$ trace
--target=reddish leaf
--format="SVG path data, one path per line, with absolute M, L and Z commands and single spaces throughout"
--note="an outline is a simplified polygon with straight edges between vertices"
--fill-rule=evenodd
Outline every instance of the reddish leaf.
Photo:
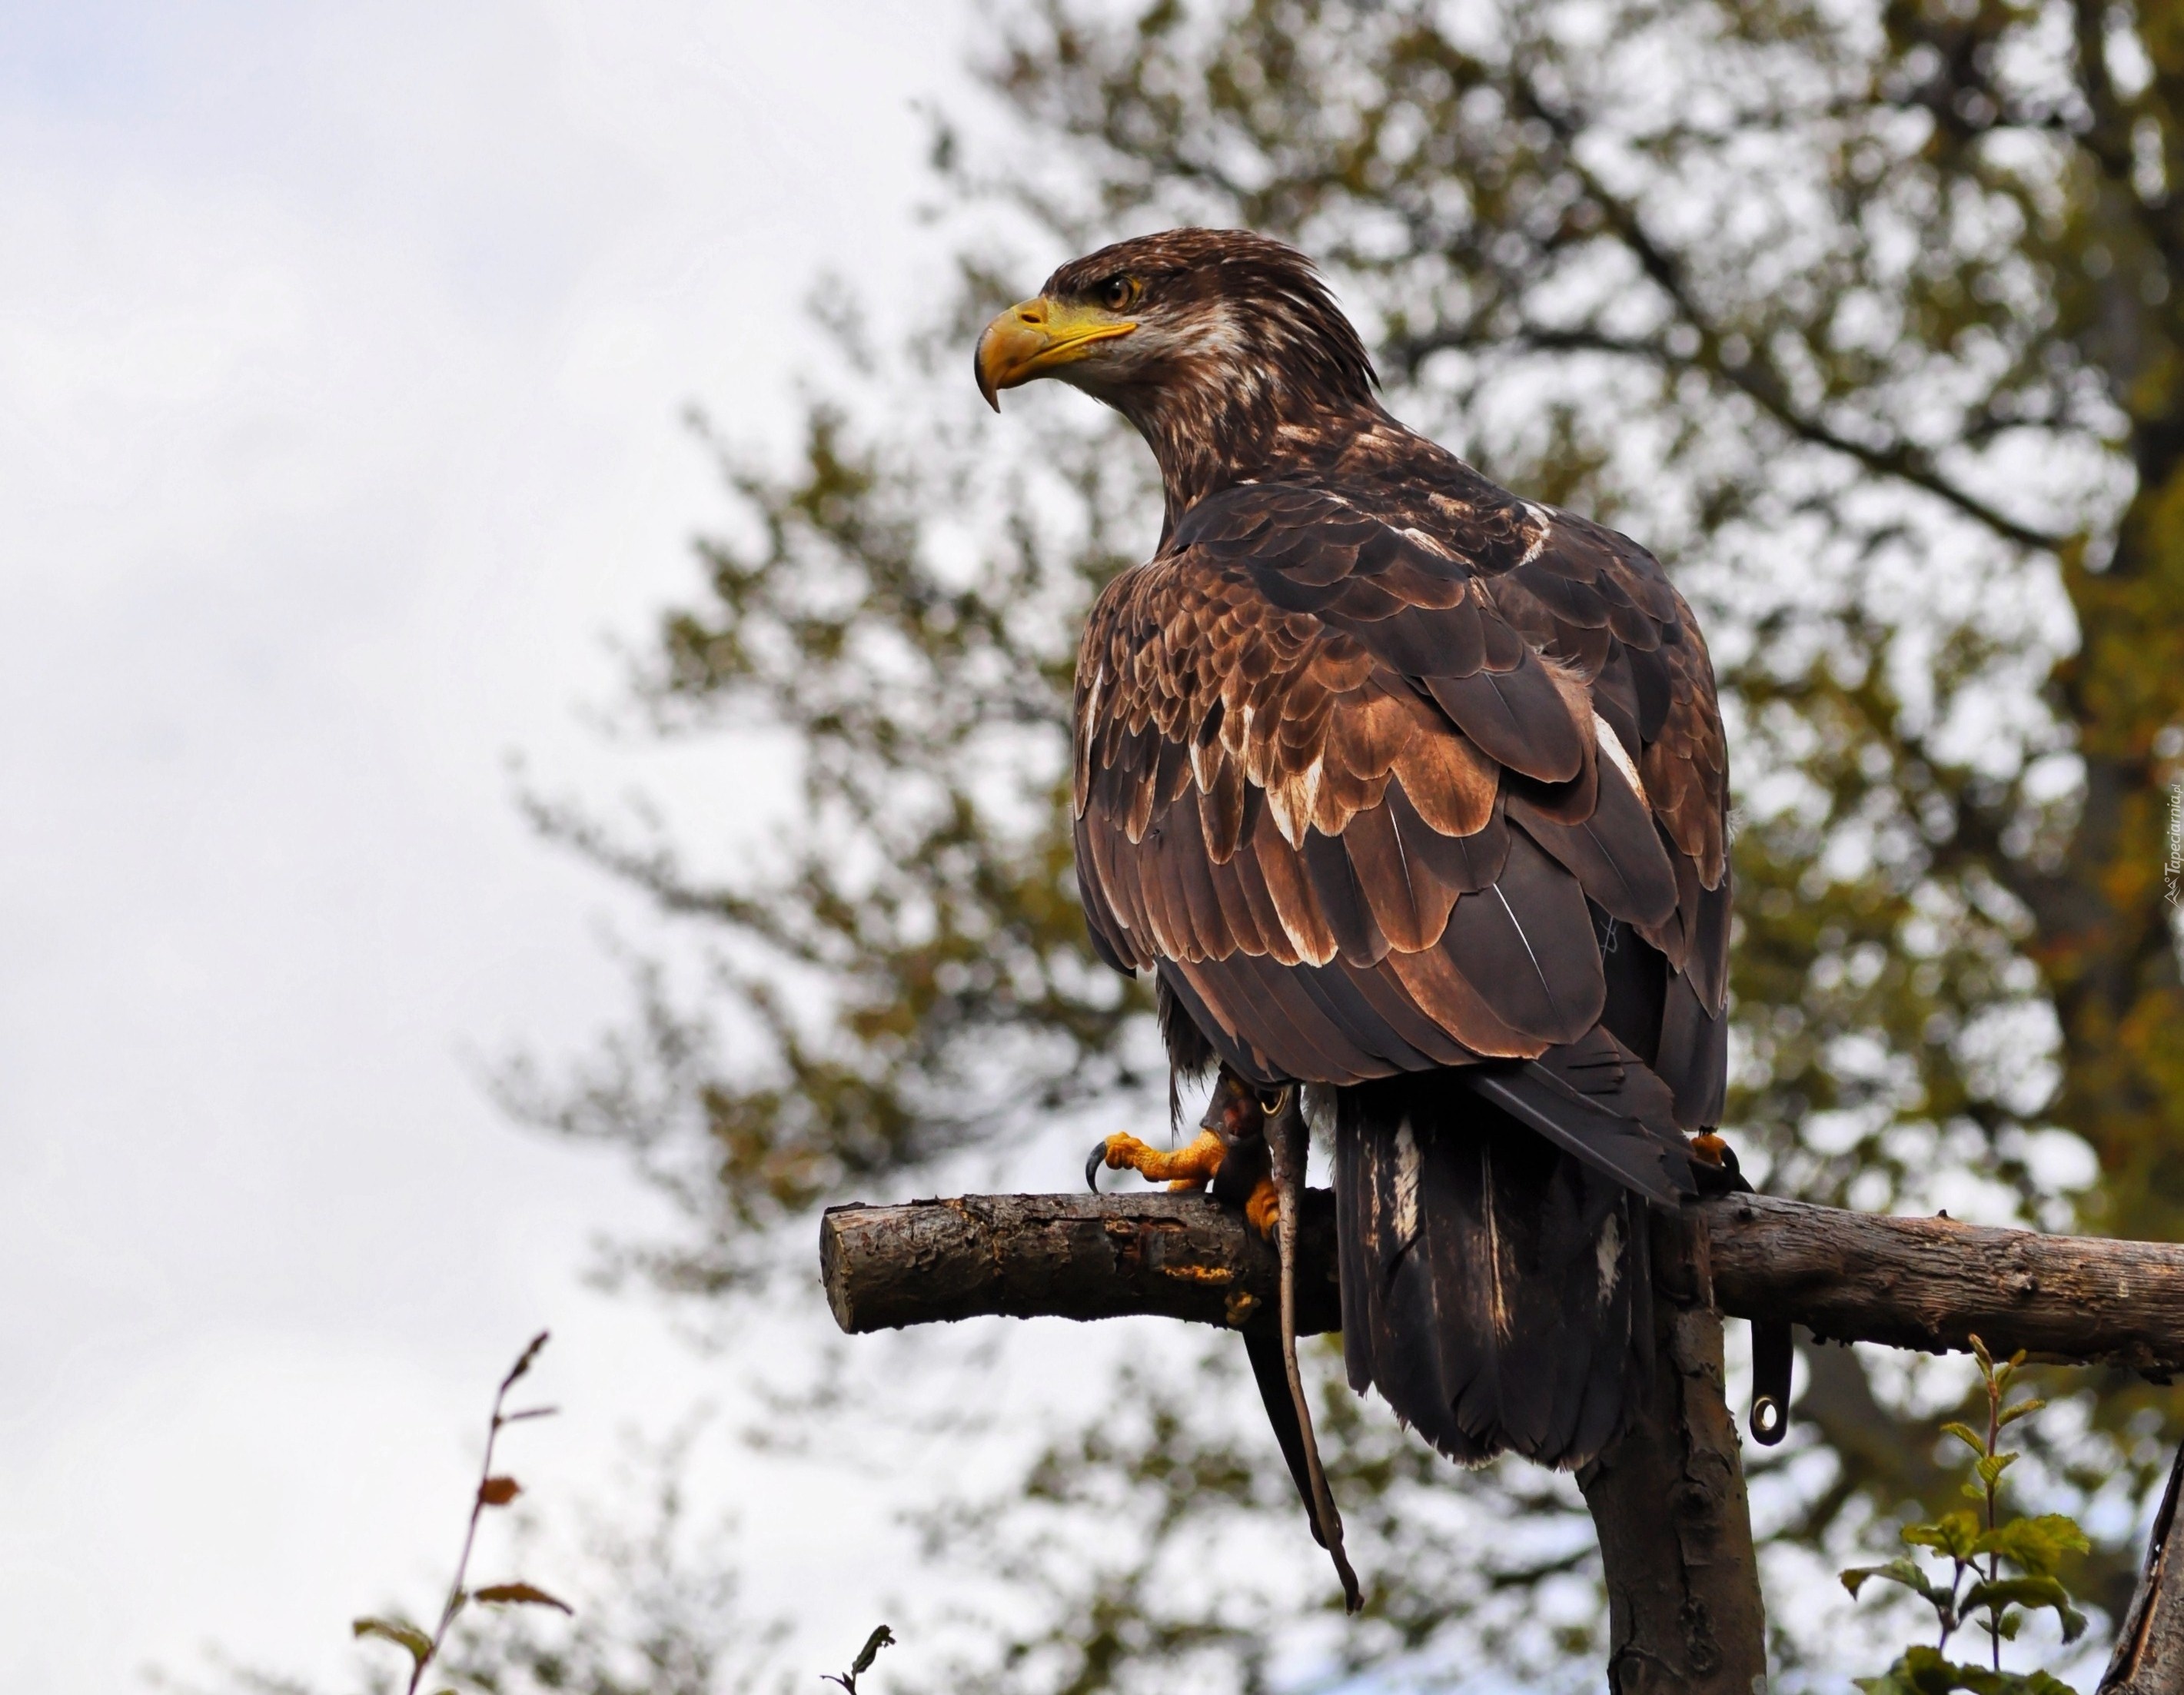
M 508 1505 L 521 1492 L 520 1486 L 514 1478 L 507 1476 L 488 1476 L 480 1485 L 477 1499 L 484 1505 L 497 1507 Z
M 545 1605 L 571 1614 L 574 1610 L 562 1601 L 526 1582 L 517 1581 L 486 1586 L 474 1592 L 472 1598 L 481 1602 Z

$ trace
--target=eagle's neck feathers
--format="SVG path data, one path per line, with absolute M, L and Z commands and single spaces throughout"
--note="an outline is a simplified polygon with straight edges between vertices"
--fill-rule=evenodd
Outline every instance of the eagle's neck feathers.
M 1171 533 L 1184 513 L 1201 499 L 1241 482 L 1273 481 L 1313 469 L 1330 469 L 1353 441 L 1387 421 L 1379 409 L 1326 404 L 1316 397 L 1299 395 L 1274 381 L 1169 384 L 1142 397 L 1142 404 L 1121 408 L 1150 444 L 1162 472 L 1166 508 L 1164 532 Z
M 1318 292 L 1301 289 L 1296 294 L 1240 304 L 1223 298 L 1204 300 L 1178 321 L 1145 324 L 1132 376 L 1106 384 L 1089 381 L 1084 385 L 1130 420 L 1154 451 L 1165 485 L 1167 533 L 1196 501 L 1241 482 L 1272 480 L 1311 470 L 1331 471 L 1357 439 L 1398 427 L 1377 401 L 1371 365 L 1352 328 Z

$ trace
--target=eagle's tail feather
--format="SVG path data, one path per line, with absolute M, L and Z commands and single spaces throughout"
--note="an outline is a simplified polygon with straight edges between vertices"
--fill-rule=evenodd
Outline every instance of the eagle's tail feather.
M 1353 1387 L 1377 1386 L 1397 1413 L 1451 1459 L 1475 1464 L 1507 1448 L 1542 1464 L 1575 1469 L 1612 1443 L 1652 1374 L 1653 1341 L 1644 1202 L 1614 1178 L 1538 1134 L 1448 1071 L 1342 1090 L 1338 1123 L 1336 1181 L 1346 1350 Z

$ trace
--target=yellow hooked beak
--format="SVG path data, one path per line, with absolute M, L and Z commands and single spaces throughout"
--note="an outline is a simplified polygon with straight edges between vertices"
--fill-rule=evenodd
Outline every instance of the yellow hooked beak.
M 1039 297 L 1017 304 L 998 315 L 980 334 L 973 365 L 981 393 L 998 412 L 998 391 L 1017 386 L 1084 357 L 1093 344 L 1129 334 L 1138 323 L 1092 306 L 1071 304 Z

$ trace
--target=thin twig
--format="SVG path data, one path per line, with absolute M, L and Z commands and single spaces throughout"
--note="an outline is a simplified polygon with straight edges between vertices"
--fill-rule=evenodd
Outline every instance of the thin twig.
M 428 1667 L 438 1655 L 449 1629 L 468 1598 L 464 1586 L 480 1519 L 489 1502 L 488 1496 L 493 1480 L 493 1462 L 499 1434 L 506 1424 L 552 1414 L 554 1408 L 527 1408 L 509 1415 L 502 1411 L 509 1391 L 529 1369 L 550 1335 L 543 1330 L 532 1339 L 501 1382 L 494 1398 L 480 1475 L 452 1583 L 427 1653 L 415 1659 L 406 1695 L 415 1695 Z

